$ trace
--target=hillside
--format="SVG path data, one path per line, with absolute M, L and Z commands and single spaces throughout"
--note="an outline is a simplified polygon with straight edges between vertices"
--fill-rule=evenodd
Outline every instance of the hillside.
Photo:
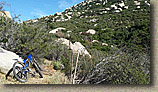
M 0 25 L 2 26 L 0 29 L 0 46 L 6 49 L 14 52 L 20 55 L 29 52 L 39 58 L 39 63 L 43 63 L 43 58 L 47 59 L 53 62 L 54 60 L 53 66 L 65 73 L 66 76 L 71 80 L 72 74 L 76 76 L 74 79 L 76 84 L 150 84 L 150 4 L 149 0 L 90 0 L 86 0 L 69 8 L 64 11 L 60 13 L 58 12 L 55 14 L 32 20 L 25 21 L 21 23 L 17 23 L 13 20 L 0 17 Z M 76 62 L 78 59 L 78 66 L 76 66 Z M 62 39 L 62 42 L 58 41 Z M 64 68 L 59 67 L 60 65 Z
M 49 30 L 59 27 L 63 27 L 73 32 L 72 35 L 71 41 L 73 42 L 78 41 L 87 46 L 86 42 L 84 41 L 88 41 L 92 42 L 94 40 L 111 45 L 129 45 L 130 42 L 130 47 L 132 47 L 139 48 L 137 50 L 143 47 L 149 47 L 150 45 L 150 38 L 149 34 L 150 34 L 149 30 L 150 30 L 149 26 L 150 16 L 150 6 L 149 1 L 144 0 L 138 1 L 132 1 L 124 0 L 116 1 L 118 0 L 113 0 L 109 2 L 105 0 L 86 0 L 82 2 L 67 9 L 63 12 L 61 13 L 57 13 L 54 15 L 47 16 L 39 19 L 33 20 L 32 20 L 35 25 L 39 23 L 37 22 L 43 23 L 47 23 L 48 29 Z M 98 32 L 94 35 L 88 35 L 88 37 L 87 38 L 80 35 L 77 35 L 81 32 L 85 32 L 90 29 L 94 29 Z M 92 45 L 91 48 L 95 48 L 96 46 Z M 98 50 L 101 49 L 105 50 L 102 48 L 98 48 Z M 101 46 L 102 45 L 97 44 L 97 46 Z M 135 47 L 135 43 L 136 44 L 138 45 Z M 143 33 L 146 32 L 145 34 Z

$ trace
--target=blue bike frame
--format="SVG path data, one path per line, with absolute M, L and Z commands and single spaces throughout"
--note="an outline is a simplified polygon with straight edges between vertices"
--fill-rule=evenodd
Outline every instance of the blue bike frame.
M 20 70 L 25 69 L 28 67 L 30 71 L 30 65 L 31 59 L 32 57 L 30 53 L 28 57 L 26 58 L 28 59 L 23 59 L 25 65 L 23 69 L 22 67 Z M 29 58 L 28 64 L 26 63 Z M 29 72 L 27 69 L 26 72 Z
M 24 70 L 27 66 L 28 67 L 30 68 L 30 64 L 32 56 L 31 57 L 30 53 L 26 60 L 24 58 L 23 60 L 25 65 Z M 29 58 L 29 60 L 28 64 L 25 62 L 28 60 Z

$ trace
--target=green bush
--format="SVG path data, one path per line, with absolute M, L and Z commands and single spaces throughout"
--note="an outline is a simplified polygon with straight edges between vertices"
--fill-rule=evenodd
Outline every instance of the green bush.
M 120 49 L 118 50 L 113 51 L 113 53 L 106 56 L 102 60 L 98 62 L 98 61 L 92 65 L 87 60 L 86 64 L 85 62 L 82 62 L 80 66 L 82 66 L 81 70 L 78 70 L 78 78 L 75 80 L 83 80 L 77 83 L 82 84 L 149 84 L 150 82 L 150 56 L 148 56 L 148 53 L 139 53 L 131 54 L 127 52 L 121 52 L 124 51 Z
M 62 66 L 60 62 L 58 61 L 52 61 L 53 68 L 56 70 L 61 70 L 62 68 Z

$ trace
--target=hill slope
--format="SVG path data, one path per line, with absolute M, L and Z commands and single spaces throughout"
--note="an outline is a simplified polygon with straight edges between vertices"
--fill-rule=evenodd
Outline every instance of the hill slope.
M 2 26 L 0 36 L 0 44 L 2 47 L 12 51 L 18 54 L 26 53 L 30 50 L 30 53 L 39 57 L 39 63 L 42 57 L 57 62 L 52 65 L 56 67 L 58 63 L 62 64 L 65 68 L 61 71 L 70 79 L 71 72 L 73 75 L 76 70 L 75 84 L 100 84 L 104 83 L 117 84 L 146 84 L 150 83 L 150 7 L 149 0 L 109 0 L 86 0 L 82 2 L 67 9 L 61 13 L 57 13 L 54 15 L 47 16 L 33 20 L 29 20 L 19 24 L 14 22 L 13 20 L 9 20 L 3 17 L 0 17 L 0 26 Z M 77 69 L 75 70 L 77 58 L 77 54 L 73 53 L 68 47 L 56 41 L 60 38 L 64 38 L 71 41 L 72 43 L 79 42 L 84 46 L 91 56 L 91 58 L 85 56 L 79 55 Z M 54 34 L 49 32 L 57 28 L 65 28 Z M 89 32 L 89 30 L 93 31 L 93 33 Z
M 54 15 L 48 16 L 38 19 L 37 20 L 35 24 L 42 23 L 47 23 L 48 29 L 49 30 L 59 27 L 63 27 L 73 32 L 71 36 L 72 36 L 71 41 L 73 42 L 78 41 L 87 46 L 86 41 L 85 43 L 86 40 L 91 42 L 94 40 L 98 40 L 99 42 L 106 43 L 112 45 L 127 45 L 131 47 L 138 48 L 137 51 L 141 48 L 151 47 L 150 46 L 150 35 L 149 37 L 150 31 L 150 7 L 149 0 L 142 0 L 138 1 L 128 0 L 113 0 L 109 1 L 105 0 L 86 0 L 82 2 L 67 9 L 63 12 L 61 13 L 57 13 Z M 94 29 L 98 32 L 94 35 L 90 35 L 86 37 L 81 35 L 77 35 L 81 32 L 85 32 L 90 29 Z M 91 48 L 96 48 L 102 45 L 97 44 L 97 47 L 93 45 L 92 46 Z M 100 48 L 97 49 L 100 50 Z

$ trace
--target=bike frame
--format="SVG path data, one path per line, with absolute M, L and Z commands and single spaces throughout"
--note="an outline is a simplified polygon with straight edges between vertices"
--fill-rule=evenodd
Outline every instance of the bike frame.
M 23 60 L 25 65 L 24 70 L 27 66 L 28 67 L 30 68 L 30 64 L 32 56 L 31 57 L 30 53 L 26 60 L 24 58 Z M 25 63 L 28 61 L 27 60 L 29 60 L 28 63 L 29 64 Z
M 26 58 L 28 59 L 23 59 L 24 64 L 25 64 L 24 68 L 19 69 L 21 70 L 24 69 L 29 68 L 29 70 L 26 70 L 26 72 L 29 72 L 30 69 L 31 73 L 32 71 L 30 68 L 31 59 L 32 57 L 30 53 L 28 57 Z M 28 63 L 29 64 L 25 63 L 28 61 L 27 60 L 29 60 Z

